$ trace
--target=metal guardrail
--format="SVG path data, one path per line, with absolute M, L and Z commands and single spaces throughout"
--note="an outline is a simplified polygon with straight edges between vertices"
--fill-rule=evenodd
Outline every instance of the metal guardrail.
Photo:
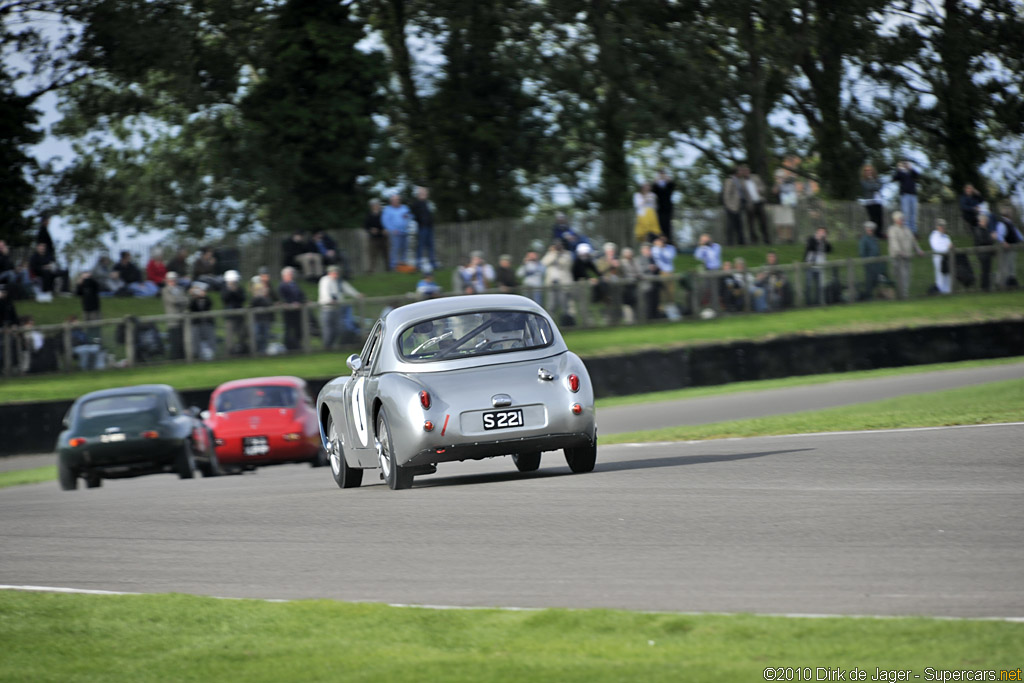
M 681 320 L 812 307 L 875 299 L 924 297 L 934 281 L 934 255 L 927 251 L 923 257 L 909 259 L 907 282 L 900 292 L 898 261 L 890 256 L 830 261 L 824 264 L 792 263 L 727 272 L 698 270 L 635 280 L 613 279 L 596 282 L 583 281 L 548 287 L 519 287 L 516 291 L 542 304 L 562 327 L 588 328 L 637 324 L 663 319 Z M 320 304 L 313 302 L 300 305 L 218 310 L 208 312 L 82 321 L 40 326 L 3 328 L 0 349 L 0 365 L 4 377 L 43 372 L 70 372 L 108 367 L 132 367 L 179 362 L 192 363 L 216 359 L 324 351 Z M 954 249 L 946 254 L 953 292 L 979 291 L 987 269 L 992 291 L 1007 289 L 1006 281 L 1024 244 L 1010 247 L 995 246 Z M 403 297 L 362 298 L 343 303 L 334 314 L 353 321 L 357 330 L 340 332 L 341 348 L 358 345 L 383 310 L 419 299 L 412 292 Z M 974 278 L 968 283 L 964 263 Z

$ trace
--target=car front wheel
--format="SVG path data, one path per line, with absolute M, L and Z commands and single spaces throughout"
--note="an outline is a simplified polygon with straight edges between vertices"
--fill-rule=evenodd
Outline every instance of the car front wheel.
M 385 411 L 382 409 L 378 417 L 377 430 L 377 444 L 378 458 L 382 473 L 387 484 L 392 490 L 406 489 L 412 487 L 413 475 L 403 467 L 398 466 L 394 450 L 387 418 Z
M 78 478 L 75 472 L 65 463 L 61 460 L 58 460 L 58 478 L 61 489 L 67 491 L 77 489 L 78 482 Z
M 595 468 L 597 447 L 596 440 L 592 445 L 576 448 L 568 448 L 564 449 L 566 461 L 570 469 L 574 473 L 585 473 L 590 472 Z
M 353 468 L 348 466 L 342 450 L 341 441 L 332 418 L 328 418 L 327 432 L 329 441 L 328 458 L 334 480 L 340 488 L 352 488 L 360 486 L 362 480 L 363 470 L 358 468 Z
M 537 470 L 540 466 L 541 456 L 540 452 L 526 453 L 515 454 L 511 457 L 519 472 L 532 472 Z
M 196 468 L 194 455 L 191 444 L 187 439 L 184 444 L 175 461 L 175 471 L 178 475 L 180 479 L 190 479 L 194 478 Z

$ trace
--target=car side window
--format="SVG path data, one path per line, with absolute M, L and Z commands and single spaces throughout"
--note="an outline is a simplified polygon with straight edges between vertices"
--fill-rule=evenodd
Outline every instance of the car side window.
M 381 333 L 381 324 L 378 322 L 371 333 L 363 350 L 362 359 L 363 367 L 367 373 L 371 372 L 373 363 L 376 359 L 380 347 Z

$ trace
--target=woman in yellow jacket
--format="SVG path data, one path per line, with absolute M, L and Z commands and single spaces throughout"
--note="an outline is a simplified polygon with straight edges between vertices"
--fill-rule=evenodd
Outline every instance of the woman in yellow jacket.
M 649 242 L 662 233 L 657 219 L 656 208 L 657 201 L 649 183 L 645 182 L 634 195 L 633 201 L 636 213 L 635 234 L 638 243 Z

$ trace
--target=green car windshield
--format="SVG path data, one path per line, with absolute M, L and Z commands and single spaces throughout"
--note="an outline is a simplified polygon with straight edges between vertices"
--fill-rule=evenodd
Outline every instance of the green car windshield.
M 91 399 L 84 403 L 79 410 L 77 425 L 77 430 L 82 433 L 98 433 L 110 428 L 116 428 L 126 431 L 153 428 L 166 410 L 163 397 L 156 394 L 125 394 Z
M 399 336 L 398 344 L 402 358 L 408 361 L 427 361 L 453 359 L 540 348 L 550 345 L 553 341 L 552 328 L 545 317 L 532 313 L 517 311 L 494 310 L 490 311 L 477 311 L 447 316 L 417 323 L 405 329 Z

